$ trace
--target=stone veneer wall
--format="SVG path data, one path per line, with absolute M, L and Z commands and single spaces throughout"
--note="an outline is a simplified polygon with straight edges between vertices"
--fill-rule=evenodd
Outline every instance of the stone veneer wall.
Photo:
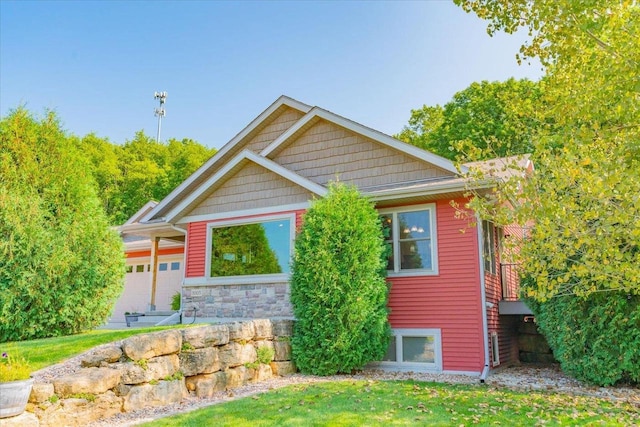
M 184 297 L 184 306 L 185 318 L 192 316 L 193 307 L 197 307 L 197 316 L 207 318 L 247 318 L 251 319 L 262 318 L 293 318 L 293 310 L 290 300 L 290 288 L 288 283 L 271 284 L 231 285 L 199 286 L 183 287 Z
M 27 409 L 36 426 L 80 426 L 124 412 L 128 412 L 150 406 L 163 406 L 178 402 L 189 396 L 208 397 L 219 391 L 229 390 L 252 381 L 261 381 L 276 375 L 285 375 L 295 372 L 295 367 L 290 360 L 291 351 L 290 340 L 293 324 L 292 320 L 260 320 L 169 330 L 129 337 L 118 344 L 104 346 L 89 352 L 81 360 L 82 369 L 77 373 L 45 383 L 35 383 Z M 269 364 L 257 364 L 257 349 L 263 346 L 271 347 L 275 352 L 274 360 Z

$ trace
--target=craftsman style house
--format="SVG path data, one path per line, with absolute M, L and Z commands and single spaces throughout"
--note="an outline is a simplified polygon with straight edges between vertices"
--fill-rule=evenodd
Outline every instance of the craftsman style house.
M 514 286 L 501 280 L 499 245 L 504 233 L 487 221 L 458 217 L 455 209 L 464 209 L 469 182 L 450 161 L 323 109 L 310 106 L 284 96 L 272 104 L 167 197 L 121 229 L 123 233 L 146 236 L 150 251 L 145 253 L 151 269 L 150 303 L 156 306 L 162 285 L 157 270 L 163 251 L 171 248 L 162 242 L 184 242 L 184 275 L 181 285 L 184 316 L 197 316 L 198 322 L 228 319 L 293 317 L 289 297 L 289 264 L 296 232 L 311 201 L 326 195 L 328 182 L 336 179 L 355 186 L 374 201 L 385 226 L 391 229 L 389 241 L 393 249 L 388 266 L 390 321 L 395 335 L 383 365 L 404 369 L 486 374 L 490 367 L 518 358 L 514 325 L 523 318 L 521 308 L 504 307 L 511 315 L 501 315 L 503 292 Z M 474 185 L 479 193 L 492 187 L 486 182 Z

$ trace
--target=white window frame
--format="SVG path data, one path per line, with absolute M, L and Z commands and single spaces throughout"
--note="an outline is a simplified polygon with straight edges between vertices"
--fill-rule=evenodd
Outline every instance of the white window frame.
M 396 350 L 396 361 L 383 361 L 375 363 L 377 367 L 403 371 L 442 371 L 442 352 L 441 329 L 402 328 L 392 329 L 392 334 L 395 338 Z M 434 337 L 434 363 L 406 362 L 403 361 L 403 337 L 427 338 L 425 337 Z
M 290 244 L 289 263 L 293 255 L 296 225 L 296 217 L 295 213 L 286 214 L 263 216 L 252 218 L 243 218 L 218 221 L 207 224 L 205 260 L 205 284 L 216 285 L 243 284 L 278 283 L 288 282 L 291 273 L 285 273 L 254 275 L 226 276 L 220 277 L 211 277 L 212 233 L 212 229 L 233 226 L 245 225 L 268 222 L 272 222 L 285 219 L 290 221 Z
M 497 264 L 499 260 L 499 252 L 501 243 L 500 238 L 500 227 L 496 226 L 496 224 L 488 220 L 482 220 L 483 238 L 483 259 L 485 272 L 495 275 L 498 275 L 498 268 Z
M 391 208 L 381 209 L 377 212 L 381 215 L 392 215 L 392 224 L 394 228 L 393 232 L 394 270 L 388 270 L 388 277 L 405 277 L 416 276 L 439 275 L 438 255 L 438 251 L 436 209 L 436 203 L 430 203 L 428 204 L 415 205 L 399 208 Z M 431 243 L 432 269 L 417 269 L 401 270 L 399 230 L 395 228 L 400 226 L 396 214 L 408 212 L 424 211 L 426 210 L 430 211 L 430 228 L 431 232 L 430 239 Z

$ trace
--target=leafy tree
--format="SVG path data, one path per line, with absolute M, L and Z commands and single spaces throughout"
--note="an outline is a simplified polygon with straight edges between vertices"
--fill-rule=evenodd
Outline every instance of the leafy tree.
M 215 153 L 214 149 L 209 149 L 190 139 L 171 139 L 165 143 L 159 142 L 139 131 L 132 140 L 126 141 L 124 145 L 117 145 L 91 134 L 77 140 L 76 143 L 90 160 L 94 177 L 98 185 L 98 193 L 113 224 L 121 224 L 129 218 L 141 207 L 150 200 L 161 200 L 182 182 Z
M 531 152 L 533 148 L 533 135 L 540 126 L 535 112 L 540 108 L 541 98 L 540 84 L 525 79 L 517 80 L 512 78 L 504 82 L 474 82 L 467 88 L 455 94 L 452 100 L 442 107 L 438 105 L 434 107 L 424 105 L 421 109 L 412 110 L 408 125 L 395 137 L 399 139 L 453 160 L 457 159 L 466 153 L 474 153 L 476 160 L 505 156 L 509 154 L 522 154 Z
M 316 201 L 305 215 L 303 224 L 295 243 L 295 253 L 292 266 L 291 299 L 297 320 L 292 341 L 293 358 L 301 371 L 321 375 L 329 375 L 341 372 L 345 373 L 362 367 L 368 362 L 382 359 L 389 342 L 389 327 L 387 319 L 387 300 L 388 290 L 383 273 L 387 262 L 382 258 L 386 252 L 379 217 L 372 204 L 360 195 L 356 189 L 340 184 L 331 184 L 326 198 Z
M 62 131 L 56 117 L 52 112 L 39 121 L 24 110 L 19 108 L 0 121 L 0 249 L 0 342 L 70 334 L 95 327 L 105 321 L 122 289 L 124 270 L 123 252 L 119 236 L 110 229 L 98 198 L 89 166 L 81 153 L 77 151 L 73 140 Z
M 587 322 L 600 312 L 603 305 L 611 308 L 607 316 L 621 316 L 617 324 L 621 329 L 619 346 L 627 348 L 637 340 L 640 282 L 640 159 L 640 107 L 638 71 L 640 67 L 640 6 L 634 2 L 552 0 L 500 2 L 485 0 L 455 0 L 464 8 L 489 21 L 489 33 L 501 30 L 512 32 L 521 27 L 529 31 L 533 39 L 521 48 L 519 61 L 536 55 L 547 68 L 543 91 L 546 108 L 544 114 L 554 125 L 541 128 L 534 140 L 532 159 L 537 170 L 525 179 L 513 179 L 499 186 L 500 191 L 491 199 L 475 198 L 473 207 L 503 223 L 533 224 L 528 237 L 520 246 L 521 271 L 525 278 L 524 293 L 533 306 L 542 328 L 563 366 L 585 379 L 605 384 L 612 383 L 610 377 L 599 379 L 570 369 L 586 356 L 605 363 L 597 348 L 600 341 L 610 339 L 609 330 L 599 323 L 599 332 L 587 347 L 578 347 L 583 343 L 560 338 L 562 323 L 554 324 L 563 306 L 567 317 L 576 314 Z M 640 356 L 636 353 L 624 353 L 630 359 L 614 377 L 621 378 L 628 376 L 638 382 L 640 373 L 627 371 L 629 366 L 640 366 Z M 629 301 L 624 305 L 620 302 L 626 295 Z

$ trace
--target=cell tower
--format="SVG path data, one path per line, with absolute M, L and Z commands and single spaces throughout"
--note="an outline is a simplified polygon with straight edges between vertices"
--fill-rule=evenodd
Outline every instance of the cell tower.
M 155 114 L 158 118 L 158 122 L 157 135 L 156 142 L 159 142 L 160 135 L 161 129 L 161 123 L 162 119 L 166 114 L 164 107 L 166 100 L 167 96 L 167 92 L 166 91 L 162 92 L 154 92 L 154 99 L 159 99 L 159 107 L 155 109 Z

